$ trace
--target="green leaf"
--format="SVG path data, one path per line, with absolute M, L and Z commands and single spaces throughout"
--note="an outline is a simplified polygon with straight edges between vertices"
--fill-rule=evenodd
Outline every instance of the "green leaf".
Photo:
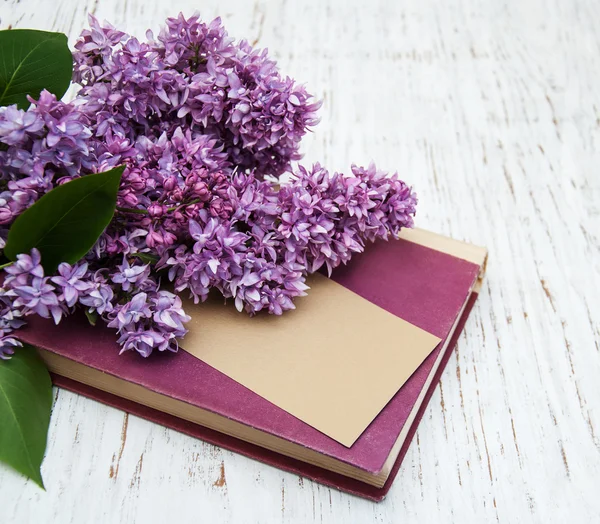
M 89 323 L 91 326 L 95 326 L 97 322 L 98 316 L 98 314 L 96 310 L 90 311 L 89 309 L 85 309 L 85 314 L 87 318 Z
M 50 377 L 45 364 L 38 355 L 36 349 L 30 346 L 17 349 L 10 360 L 0 362 L 0 460 L 35 481 L 40 487 L 44 488 L 40 470 L 46 446 L 52 403 L 52 387 Z
M 17 29 L 0 31 L 0 106 L 15 104 L 23 110 L 29 106 L 27 94 L 37 99 L 43 89 L 47 89 L 59 99 L 64 95 L 71 82 L 73 66 L 73 59 L 67 43 L 67 37 L 61 33 Z
M 89 251 L 110 222 L 115 212 L 117 193 L 125 166 L 121 166 L 106 172 L 84 176 L 56 187 L 44 195 L 34 204 L 19 215 L 10 228 L 4 250 L 5 256 L 14 261 L 19 253 L 27 253 L 33 248 L 37 248 L 41 254 L 41 262 L 47 275 L 54 273 L 61 262 L 75 263 Z

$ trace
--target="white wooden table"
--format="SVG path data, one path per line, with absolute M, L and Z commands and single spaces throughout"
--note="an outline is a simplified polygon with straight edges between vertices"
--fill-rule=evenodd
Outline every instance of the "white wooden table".
M 325 100 L 320 127 L 305 140 L 306 162 L 319 160 L 337 171 L 375 159 L 383 168 L 396 169 L 417 188 L 420 198 L 417 225 L 490 247 L 490 258 L 485 286 L 386 501 L 376 504 L 343 494 L 61 390 L 57 389 L 43 474 L 48 492 L 0 467 L 0 523 L 183 523 L 442 522 L 600 522 L 600 33 L 598 0 L 407 0 L 273 1 L 55 0 L 6 0 L 1 4 L 0 27 L 35 28 L 67 32 L 72 44 L 90 11 L 141 37 L 148 26 L 157 29 L 167 16 L 202 8 L 204 18 L 222 15 L 231 34 L 269 47 L 284 71 L 301 80 Z

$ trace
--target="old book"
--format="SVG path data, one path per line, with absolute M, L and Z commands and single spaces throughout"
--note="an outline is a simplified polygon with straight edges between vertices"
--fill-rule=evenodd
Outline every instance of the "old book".
M 32 319 L 20 338 L 39 348 L 58 385 L 256 459 L 364 497 L 380 501 L 388 491 L 420 418 L 476 297 L 484 269 L 486 250 L 421 230 L 403 231 L 400 239 L 374 244 L 344 267 L 336 269 L 331 278 L 313 276 L 309 295 L 299 300 L 297 309 L 278 318 L 263 316 L 249 319 L 220 300 L 186 308 L 193 318 L 189 335 L 180 343 L 185 350 L 144 359 L 131 353 L 119 356 L 115 333 L 101 326 L 91 327 L 83 316 L 72 316 L 58 326 L 39 318 Z

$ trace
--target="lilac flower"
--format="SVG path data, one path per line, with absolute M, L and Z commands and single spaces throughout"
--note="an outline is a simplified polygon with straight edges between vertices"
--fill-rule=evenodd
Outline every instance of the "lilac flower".
M 0 107 L 0 140 L 8 145 L 19 145 L 24 143 L 30 137 L 27 135 L 36 135 L 44 126 L 44 122 L 37 113 L 18 109 L 16 105 L 12 106 Z
M 56 324 L 58 324 L 64 312 L 64 308 L 60 303 L 54 287 L 50 284 L 48 276 L 44 278 L 34 277 L 29 285 L 18 285 L 12 288 L 12 295 L 16 297 L 14 301 L 14 306 L 18 308 L 23 308 L 25 314 L 34 313 L 44 318 L 53 318 Z
M 182 337 L 188 331 L 184 328 L 183 323 L 188 322 L 191 318 L 183 312 L 181 299 L 177 296 L 167 291 L 160 291 L 152 299 L 154 306 L 154 313 L 153 318 L 154 322 L 164 330 L 175 334 L 176 337 Z
M 0 330 L 2 330 L 6 333 L 13 331 L 23 326 L 26 322 L 22 319 L 23 313 L 20 309 L 14 308 L 8 292 L 0 288 Z
M 105 21 L 103 27 L 91 13 L 88 17 L 90 23 L 91 29 L 82 31 L 79 42 L 76 46 L 78 50 L 85 53 L 92 52 L 100 54 L 105 54 L 109 52 L 111 48 L 119 43 L 126 34 L 117 30 Z
M 92 15 L 88 15 L 88 19 L 90 24 L 91 30 L 83 30 L 75 46 L 78 52 L 87 54 L 87 59 L 75 69 L 74 75 L 76 79 L 101 77 L 104 69 L 97 64 L 96 56 L 101 56 L 105 59 L 110 59 L 112 52 L 112 48 L 120 42 L 125 35 L 106 22 L 101 26 L 97 19 Z
M 24 314 L 22 310 L 14 306 L 12 293 L 4 288 L 0 288 L 0 331 L 4 333 L 4 336 L 8 336 L 12 332 L 24 325 L 25 323 L 22 318 Z
M 0 250 L 3 250 L 6 244 L 6 240 L 8 236 L 8 230 L 5 228 L 0 227 Z M 2 214 L 2 198 L 0 195 L 0 217 Z M 1 218 L 0 221 L 1 223 Z
M 214 289 L 250 315 L 263 311 L 278 315 L 294 307 L 294 299 L 307 293 L 306 276 L 325 266 L 329 272 L 363 250 L 369 242 L 396 236 L 402 227 L 412 227 L 417 201 L 414 192 L 394 174 L 390 175 L 371 165 L 366 168 L 352 166 L 350 174 L 331 173 L 317 163 L 309 168 L 291 166 L 299 157 L 300 139 L 317 123 L 320 104 L 303 86 L 281 74 L 268 52 L 230 38 L 219 19 L 208 22 L 182 15 L 169 19 L 156 39 L 149 31 L 146 41 L 136 39 L 93 17 L 76 44 L 74 77 L 82 87 L 73 101 L 65 104 L 44 90 L 26 111 L 14 107 L 0 108 L 0 250 L 4 248 L 10 224 L 46 192 L 75 178 L 125 165 L 117 198 L 116 216 L 83 261 L 75 265 L 61 264 L 56 275 L 44 275 L 38 251 L 21 255 L 6 270 L 0 294 L 0 328 L 8 356 L 14 347 L 12 333 L 29 313 L 55 318 L 55 322 L 81 304 L 119 332 L 121 348 L 148 356 L 152 351 L 177 350 L 177 339 L 185 334 L 186 315 L 179 297 L 163 290 L 159 272 L 163 270 L 178 294 L 186 293 L 198 303 Z
M 147 301 L 147 293 L 138 293 L 128 302 L 126 304 L 115 309 L 117 313 L 114 319 L 108 323 L 108 327 L 115 327 L 119 331 L 125 330 L 128 325 L 139 323 L 142 319 L 151 318 L 152 314 L 150 307 Z
M 59 276 L 52 277 L 51 281 L 59 286 L 62 291 L 62 296 L 67 306 L 72 307 L 79 300 L 79 295 L 84 293 L 91 289 L 92 284 L 81 279 L 86 275 L 88 268 L 88 264 L 84 262 L 78 265 L 72 266 L 66 263 L 61 263 L 58 268 Z
M 9 183 L 9 191 L 0 192 L 0 224 L 9 224 L 13 222 L 19 214 L 32 204 L 36 197 L 35 192 L 30 190 L 21 190 L 14 184 Z
M 21 320 L 22 312 L 14 307 L 12 303 L 12 298 L 5 289 L 0 288 L 0 359 L 8 360 L 14 352 L 14 348 L 22 346 L 22 344 L 10 334 L 21 326 L 25 323 Z
M 142 282 L 147 279 L 150 273 L 149 266 L 147 265 L 130 265 L 128 261 L 124 258 L 122 264 L 116 268 L 118 272 L 112 274 L 111 279 L 114 283 L 121 284 L 121 286 L 124 291 L 128 291 Z
M 39 252 L 36 248 L 33 248 L 30 255 L 26 254 L 21 254 L 17 255 L 17 261 L 3 269 L 8 275 L 5 279 L 4 284 L 14 286 L 27 284 L 28 280 L 33 277 L 42 278 L 44 277 L 44 271 L 40 263 L 41 261 L 41 256 Z
M 279 174 L 288 168 L 290 161 L 299 159 L 298 147 L 301 137 L 318 122 L 316 113 L 320 105 L 303 87 L 297 85 L 289 78 L 282 77 L 266 51 L 254 50 L 245 40 L 235 45 L 222 26 L 220 19 L 204 24 L 196 15 L 187 19 L 180 15 L 167 21 L 166 27 L 155 41 L 150 33 L 147 44 L 116 31 L 110 26 L 101 26 L 95 18 L 90 17 L 91 31 L 84 31 L 76 46 L 76 79 L 84 86 L 79 95 L 86 101 L 90 118 L 98 122 L 98 136 L 104 136 L 110 128 L 117 134 L 127 135 L 130 121 L 146 124 L 146 136 L 150 130 L 157 138 L 167 126 L 154 127 L 150 122 L 154 116 L 169 116 L 169 127 L 173 130 L 191 116 L 191 131 L 204 135 L 212 135 L 223 145 L 230 162 L 244 168 L 257 169 L 257 174 Z M 112 93 L 105 84 L 109 80 Z
M 14 348 L 18 347 L 22 347 L 22 343 L 8 333 L 7 334 L 4 330 L 0 329 L 0 359 L 4 360 L 8 360 L 14 353 Z
M 26 111 L 19 110 L 12 106 L 0 109 L 0 186 L 0 223 L 9 226 L 19 214 L 59 183 L 66 180 L 65 174 L 71 177 L 91 172 L 91 167 L 96 161 L 90 157 L 90 143 L 91 133 L 87 127 L 88 119 L 77 107 L 76 103 L 67 104 L 56 100 L 55 96 L 44 90 L 39 97 Z M 47 138 L 52 134 L 52 128 L 61 136 L 49 142 Z
M 152 330 L 139 328 L 134 331 L 127 331 L 123 332 L 118 341 L 122 348 L 120 353 L 131 350 L 136 351 L 144 357 L 148 357 L 154 349 L 161 351 L 169 350 L 170 351 L 177 351 L 178 346 L 175 338 L 172 334 L 159 332 Z
M 80 297 L 79 301 L 81 304 L 89 307 L 91 311 L 96 311 L 101 315 L 112 312 L 114 308 L 112 302 L 114 294 L 110 286 L 106 284 L 98 283 L 94 285 L 92 290 L 87 293 L 87 295 Z
M 284 185 L 279 192 L 282 220 L 277 230 L 285 240 L 288 262 L 293 260 L 308 268 L 309 272 L 317 271 L 324 263 L 330 272 L 341 263 L 346 263 L 353 252 L 362 252 L 365 241 L 374 241 L 378 238 L 387 239 L 390 234 L 396 235 L 402 227 L 412 227 L 417 197 L 396 175 L 389 176 L 385 173 L 377 170 L 373 164 L 367 169 L 352 166 L 353 176 L 346 176 L 336 173 L 332 175 L 316 163 L 310 171 L 301 167 L 288 184 Z
M 21 317 L 34 313 L 45 318 L 53 318 L 57 325 L 66 309 L 51 283 L 49 277 L 45 277 L 43 269 L 40 263 L 41 259 L 39 251 L 33 248 L 30 255 L 24 254 L 17 255 L 17 261 L 5 268 L 7 275 L 0 290 L 0 329 L 15 329 L 22 324 Z
M 83 124 L 78 113 L 72 112 L 55 119 L 46 118 L 46 124 L 49 131 L 46 137 L 46 142 L 49 147 L 54 147 L 60 143 L 69 145 L 75 147 L 86 153 L 87 145 L 87 140 L 92 134 L 88 127 Z
M 187 331 L 182 325 L 191 319 L 183 312 L 180 298 L 166 291 L 160 291 L 149 296 L 145 293 L 138 293 L 130 302 L 118 307 L 118 312 L 107 326 L 116 328 L 121 335 L 119 341 L 122 347 L 122 352 L 133 349 L 145 357 L 149 356 L 153 349 L 178 351 L 177 338 L 183 337 Z

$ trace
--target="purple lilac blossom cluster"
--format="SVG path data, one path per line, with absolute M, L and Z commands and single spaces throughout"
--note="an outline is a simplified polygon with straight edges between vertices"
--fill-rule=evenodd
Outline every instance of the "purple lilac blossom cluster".
M 134 350 L 146 357 L 153 351 L 176 350 L 188 320 L 179 297 L 161 288 L 161 279 L 172 281 L 176 292 L 203 302 L 213 288 L 251 315 L 263 310 L 276 315 L 294 308 L 293 298 L 307 293 L 306 276 L 324 267 L 329 272 L 363 250 L 366 243 L 396 235 L 402 227 L 412 227 L 417 199 L 406 183 L 375 168 L 352 167 L 351 175 L 331 173 L 319 165 L 292 168 L 302 136 L 317 122 L 318 102 L 291 79 L 282 77 L 266 51 L 255 50 L 245 41 L 234 43 L 217 19 L 209 23 L 181 16 L 169 20 L 157 39 L 149 32 L 145 43 L 91 17 L 89 30 L 84 30 L 75 47 L 75 79 L 83 87 L 71 103 L 62 103 L 45 91 L 25 112 L 13 106 L 0 109 L 0 251 L 14 218 L 52 188 L 76 177 L 125 165 L 115 217 L 86 258 L 75 265 L 61 264 L 56 275 L 44 275 L 37 250 L 22 255 L 7 269 L 0 293 L 0 358 L 8 358 L 19 344 L 13 334 L 27 315 L 36 314 L 57 321 L 80 306 L 117 330 L 122 351 Z

